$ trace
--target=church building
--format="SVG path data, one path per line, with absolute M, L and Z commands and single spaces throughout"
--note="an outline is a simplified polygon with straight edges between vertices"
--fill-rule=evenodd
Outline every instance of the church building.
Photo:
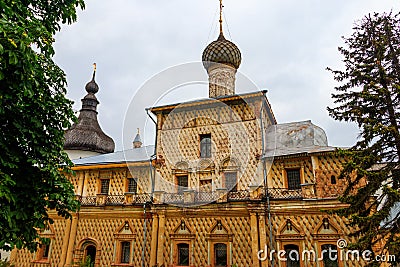
M 364 266 L 364 262 L 334 256 L 345 250 L 343 243 L 354 241 L 349 235 L 352 230 L 345 219 L 327 211 L 344 206 L 337 199 L 346 186 L 345 180 L 338 178 L 344 158 L 337 156 L 335 147 L 329 146 L 325 131 L 309 121 L 303 121 L 279 124 L 276 120 L 265 91 L 237 94 L 235 90 L 236 73 L 242 60 L 241 52 L 235 44 L 224 37 L 221 16 L 219 37 L 205 48 L 202 54 L 203 65 L 209 77 L 209 98 L 179 103 L 151 107 L 147 110 L 155 120 L 156 134 L 154 145 L 143 146 L 139 129 L 129 150 L 114 152 L 114 141 L 102 131 L 97 120 L 97 106 L 99 102 L 95 96 L 99 90 L 94 71 L 92 80 L 85 87 L 87 94 L 83 99 L 78 122 L 65 132 L 65 149 L 73 161 L 75 174 L 68 176 L 75 189 L 75 193 L 82 206 L 71 220 L 62 219 L 50 210 L 54 222 L 40 234 L 50 239 L 50 243 L 42 245 L 35 254 L 23 250 L 14 250 L 10 258 L 17 267 L 78 266 L 88 258 L 95 266 L 134 267 L 162 267 L 185 266 L 208 267 L 234 266 L 255 267 L 277 266 L 284 267 L 341 267 Z

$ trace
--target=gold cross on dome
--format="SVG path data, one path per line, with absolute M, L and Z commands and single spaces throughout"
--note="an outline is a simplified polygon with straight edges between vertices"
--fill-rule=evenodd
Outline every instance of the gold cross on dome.
M 222 16 L 223 16 L 222 12 L 223 12 L 222 10 L 224 6 L 223 7 L 222 0 L 219 0 L 220 4 L 220 17 L 219 21 L 220 25 L 220 32 L 221 34 L 223 30 L 222 29 Z

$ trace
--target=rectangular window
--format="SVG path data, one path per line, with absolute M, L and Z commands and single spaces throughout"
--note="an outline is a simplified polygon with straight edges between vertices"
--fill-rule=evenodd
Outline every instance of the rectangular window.
M 218 267 L 223 267 L 227 266 L 227 245 L 223 243 L 216 243 L 218 244 L 214 244 L 214 254 L 215 266 Z
M 300 267 L 300 260 L 299 247 L 296 245 L 290 244 L 284 246 L 286 261 L 286 266 L 289 267 Z
M 201 135 L 200 136 L 200 157 L 203 158 L 210 158 L 211 156 L 211 134 L 203 134 Z
M 129 178 L 128 181 L 128 192 L 133 193 L 135 193 L 136 195 L 137 191 L 137 179 L 133 178 Z
M 111 180 L 107 179 L 102 179 L 101 182 L 101 194 L 108 194 L 109 188 L 109 181 Z
M 189 244 L 185 243 L 181 243 L 179 244 L 178 245 L 178 265 L 181 266 L 189 266 Z
M 236 192 L 237 190 L 237 173 L 235 172 L 226 172 L 224 173 L 225 181 L 225 187 L 228 191 L 232 192 Z
M 121 245 L 121 263 L 130 263 L 130 242 L 122 242 Z
M 321 246 L 321 254 L 324 250 L 323 257 L 323 259 L 324 267 L 339 267 L 338 262 L 337 247 L 334 245 L 329 244 L 325 244 Z
M 43 261 L 47 261 L 49 258 L 50 246 L 51 242 L 47 244 L 43 243 L 39 245 L 39 248 L 36 255 L 36 260 Z
M 42 244 L 42 250 L 43 252 L 42 259 L 48 259 L 49 255 L 50 248 L 50 244 Z
M 177 176 L 177 181 L 178 191 L 177 189 L 178 194 L 183 194 L 183 191 L 187 189 L 188 187 L 188 176 L 186 175 L 182 176 Z
M 286 170 L 287 181 L 287 185 L 289 190 L 294 190 L 301 189 L 300 183 L 301 185 L 300 178 L 300 169 L 293 169 L 291 170 Z

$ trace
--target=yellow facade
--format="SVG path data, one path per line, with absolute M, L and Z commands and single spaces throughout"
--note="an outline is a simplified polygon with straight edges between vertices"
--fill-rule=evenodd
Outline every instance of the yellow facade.
M 14 250 L 11 257 L 17 267 L 52 266 L 63 267 L 78 266 L 88 256 L 97 267 L 114 266 L 170 267 L 177 266 L 215 267 L 226 266 L 264 267 L 269 266 L 290 267 L 294 266 L 339 267 L 364 266 L 363 260 L 341 258 L 340 253 L 346 250 L 342 243 L 354 241 L 349 236 L 351 230 L 344 218 L 327 212 L 343 206 L 337 199 L 347 184 L 338 177 L 343 159 L 335 154 L 335 148 L 329 146 L 324 131 L 309 121 L 281 124 L 277 123 L 264 91 L 235 95 L 235 76 L 241 61 L 241 54 L 237 46 L 222 35 L 222 11 L 220 11 L 220 37 L 207 46 L 202 55 L 203 64 L 209 76 L 209 98 L 201 100 L 150 108 L 156 126 L 156 139 L 153 147 L 142 147 L 139 134 L 134 138 L 134 149 L 74 160 L 76 174 L 68 176 L 82 205 L 71 220 L 63 220 L 50 212 L 55 223 L 40 234 L 51 239 L 50 245 L 40 247 L 36 253 Z M 113 141 L 103 134 L 103 142 L 79 124 L 69 132 L 70 149 L 83 148 L 89 139 L 104 154 L 113 147 Z M 96 132 L 102 132 L 97 122 L 96 104 L 89 103 L 85 98 L 92 99 L 98 88 L 93 78 L 87 85 L 88 95 L 84 98 L 80 119 L 82 125 L 92 124 L 95 117 Z M 339 259 L 322 257 L 323 252 L 338 249 Z
M 342 205 L 336 199 L 346 185 L 343 180 L 337 179 L 342 160 L 335 155 L 333 149 L 322 149 L 311 151 L 299 150 L 295 153 L 275 154 L 274 158 L 263 158 L 266 140 L 271 137 L 266 129 L 277 124 L 264 93 L 258 92 L 239 96 L 229 96 L 218 101 L 206 100 L 153 108 L 151 110 L 157 119 L 157 139 L 155 156 L 150 160 L 85 164 L 76 164 L 75 175 L 70 177 L 82 206 L 79 212 L 74 215 L 72 220 L 63 220 L 54 215 L 55 223 L 43 235 L 52 239 L 46 258 L 40 248 L 37 253 L 13 250 L 12 261 L 18 266 L 78 266 L 85 256 L 95 252 L 95 266 L 179 266 L 179 261 L 188 266 L 216 266 L 218 260 L 227 266 L 286 266 L 286 262 L 273 253 L 271 259 L 268 253 L 296 246 L 300 255 L 306 250 L 314 250 L 318 255 L 326 244 L 336 245 L 337 240 L 344 239 L 351 243 L 350 230 L 345 219 L 325 212 Z M 200 139 L 203 134 L 212 135 L 211 154 L 207 157 L 202 157 Z M 291 169 L 299 173 L 300 186 L 294 190 L 290 188 L 288 176 Z M 227 189 L 226 174 L 236 172 L 237 184 L 234 190 Z M 322 260 L 312 261 L 300 260 L 299 266 L 325 266 Z M 363 266 L 361 261 L 350 260 L 338 262 L 337 266 Z M 177 179 L 181 176 L 187 177 L 187 188 L 181 192 L 177 186 Z M 135 178 L 138 186 L 133 194 L 129 188 L 129 178 Z M 107 193 L 102 192 L 103 180 L 108 180 Z M 301 131 L 309 123 L 294 129 Z M 264 260 L 265 251 L 267 247 L 268 258 Z M 222 259 L 217 256 L 218 252 L 222 253 Z

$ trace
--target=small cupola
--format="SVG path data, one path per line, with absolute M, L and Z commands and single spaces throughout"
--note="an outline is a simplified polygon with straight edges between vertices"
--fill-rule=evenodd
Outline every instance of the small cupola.
M 133 144 L 133 148 L 138 148 L 142 147 L 142 142 L 141 140 L 139 128 L 137 128 L 137 133 L 134 139 Z

